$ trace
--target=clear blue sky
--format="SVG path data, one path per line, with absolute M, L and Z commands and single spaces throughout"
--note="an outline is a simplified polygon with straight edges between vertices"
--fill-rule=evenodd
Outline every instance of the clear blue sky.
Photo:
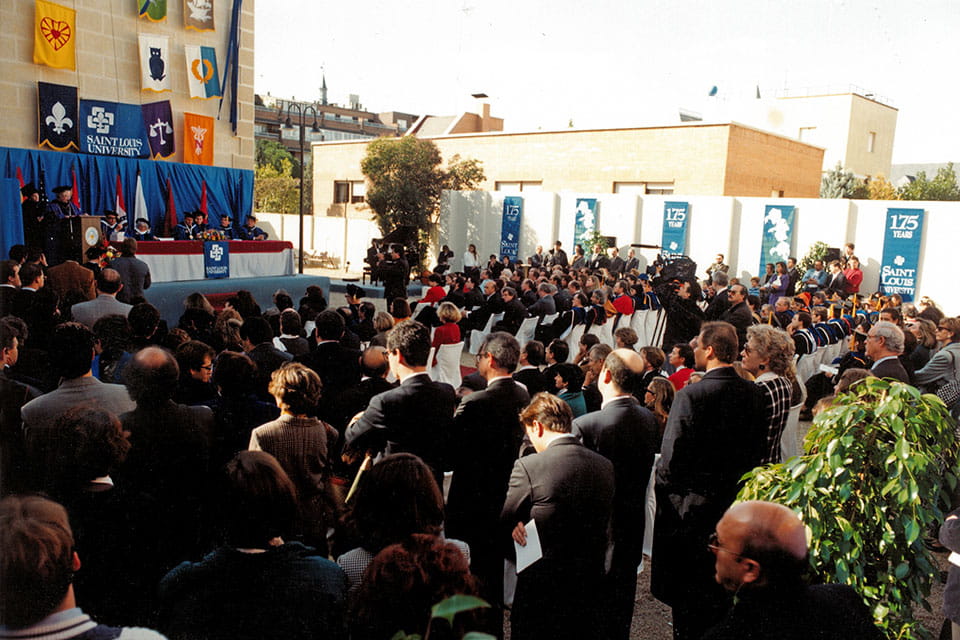
M 505 118 L 507 130 L 557 129 L 572 121 L 577 128 L 626 126 L 675 121 L 678 106 L 700 109 L 714 84 L 723 96 L 753 95 L 757 84 L 764 96 L 783 89 L 855 85 L 884 97 L 899 110 L 893 163 L 960 161 L 960 85 L 956 77 L 956 44 L 960 28 L 960 1 L 936 0 L 913 5 L 891 0 L 802 0 L 788 3 L 765 0 L 652 0 L 630 3 L 619 0 L 572 1 L 568 0 L 413 0 L 404 3 L 375 0 L 361 4 L 318 2 L 314 0 L 261 0 L 256 3 L 256 92 L 308 100 L 318 98 L 323 65 L 332 102 L 347 103 L 348 94 L 359 94 L 365 109 L 446 115 L 476 107 L 470 93 L 488 93 L 494 115 Z

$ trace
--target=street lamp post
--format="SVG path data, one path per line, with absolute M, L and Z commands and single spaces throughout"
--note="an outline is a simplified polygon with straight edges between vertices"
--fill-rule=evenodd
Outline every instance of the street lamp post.
M 298 271 L 302 275 L 304 267 L 304 200 L 305 144 L 306 115 L 312 113 L 314 119 L 310 130 L 315 133 L 320 131 L 317 121 L 318 112 L 312 103 L 288 101 L 285 102 L 286 110 L 286 117 L 283 127 L 287 129 L 292 129 L 291 112 L 295 113 L 299 119 L 300 178 L 299 183 L 299 256 Z M 283 103 L 277 117 L 282 116 L 284 109 Z

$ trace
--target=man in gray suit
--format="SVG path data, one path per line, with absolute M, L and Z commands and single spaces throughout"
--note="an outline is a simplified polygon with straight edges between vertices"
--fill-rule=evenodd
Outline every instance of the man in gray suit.
M 98 296 L 94 299 L 86 302 L 75 304 L 71 309 L 73 319 L 91 329 L 96 321 L 104 316 L 117 314 L 126 317 L 133 306 L 119 301 L 117 297 L 123 287 L 120 274 L 112 268 L 107 268 L 102 270 L 97 279 L 97 288 Z
M 61 381 L 57 389 L 34 399 L 23 406 L 21 412 L 30 466 L 36 471 L 36 488 L 46 490 L 61 435 L 56 429 L 57 418 L 68 409 L 84 404 L 93 406 L 117 415 L 133 410 L 135 405 L 124 386 L 102 383 L 92 375 L 91 366 L 95 353 L 95 336 L 87 327 L 75 322 L 60 324 L 55 330 L 51 342 L 51 360 Z
M 132 238 L 125 238 L 121 245 L 121 256 L 111 261 L 111 266 L 117 270 L 124 285 L 117 297 L 123 302 L 130 303 L 137 298 L 143 297 L 143 292 L 151 286 L 151 277 L 148 265 L 136 257 L 137 241 Z

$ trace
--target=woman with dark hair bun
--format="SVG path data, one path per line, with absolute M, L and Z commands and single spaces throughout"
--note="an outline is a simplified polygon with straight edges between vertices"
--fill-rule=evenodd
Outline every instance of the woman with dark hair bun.
M 345 617 L 345 582 L 343 572 L 333 563 L 308 546 L 285 539 L 293 534 L 298 512 L 295 486 L 274 457 L 261 451 L 245 451 L 237 454 L 227 466 L 220 501 L 218 525 L 226 543 L 199 562 L 184 562 L 168 573 L 160 583 L 159 593 L 161 604 L 160 626 L 170 639 L 201 638 L 212 640 L 243 638 L 278 638 L 302 640 L 344 637 Z
M 354 501 L 345 518 L 347 524 L 359 546 L 339 556 L 337 561 L 347 574 L 350 593 L 355 593 L 365 570 L 373 558 L 386 546 L 399 542 L 416 533 L 441 536 L 444 520 L 444 506 L 443 497 L 430 468 L 417 456 L 406 452 L 386 456 L 361 477 L 361 482 Z M 466 543 L 456 540 L 449 540 L 464 556 L 469 565 L 469 548 Z

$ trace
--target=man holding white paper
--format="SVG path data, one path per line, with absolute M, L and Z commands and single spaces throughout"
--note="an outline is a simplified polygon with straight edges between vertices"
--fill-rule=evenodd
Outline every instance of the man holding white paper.
M 604 574 L 604 563 L 614 492 L 614 471 L 611 461 L 585 447 L 571 434 L 572 412 L 565 402 L 548 393 L 538 393 L 519 417 L 537 453 L 515 461 L 501 518 L 505 541 L 508 534 L 518 546 L 525 547 L 528 542 L 526 523 L 534 520 L 543 556 L 519 572 L 511 617 L 511 636 L 514 640 L 578 638 L 594 637 L 597 630 L 598 597 Z

